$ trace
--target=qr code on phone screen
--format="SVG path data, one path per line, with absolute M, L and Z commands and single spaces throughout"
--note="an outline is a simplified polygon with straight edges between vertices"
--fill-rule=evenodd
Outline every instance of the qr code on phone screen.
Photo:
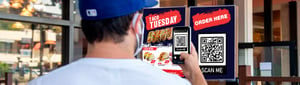
M 187 39 L 188 39 L 186 35 L 176 35 L 175 38 L 175 43 L 176 47 L 186 47 L 187 45 Z
M 199 49 L 198 47 L 199 53 L 199 63 L 202 64 L 209 63 L 213 65 L 223 65 L 225 64 L 226 54 L 226 35 L 224 34 L 200 34 L 199 37 L 199 42 L 198 40 Z

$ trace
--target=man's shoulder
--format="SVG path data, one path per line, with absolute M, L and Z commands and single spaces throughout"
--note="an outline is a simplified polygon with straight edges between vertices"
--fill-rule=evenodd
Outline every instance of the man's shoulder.
M 39 77 L 31 81 L 30 82 L 28 85 L 49 85 L 53 84 L 57 82 L 63 82 L 63 81 L 67 82 L 67 80 L 72 80 L 72 78 L 77 78 L 73 76 L 77 74 L 75 73 L 80 73 L 78 69 L 81 67 L 76 68 L 77 65 L 79 65 L 75 62 L 74 62 L 56 69 L 50 72 L 49 73 Z M 62 85 L 64 84 L 59 84 Z
M 149 64 L 145 63 L 139 63 L 143 65 L 141 65 L 137 67 L 134 67 L 129 69 L 130 72 L 125 72 L 122 74 L 128 76 L 124 78 L 131 79 L 139 81 L 144 82 L 144 85 L 190 85 L 190 84 L 187 80 L 182 78 L 177 75 L 172 74 L 164 72 L 164 71 L 153 66 Z
M 185 79 L 180 78 L 179 76 L 167 73 L 151 65 L 142 62 L 136 61 L 138 62 L 132 61 L 135 63 L 133 64 L 131 63 L 114 65 L 102 63 L 93 63 L 87 62 L 77 61 L 57 69 L 39 78 L 32 81 L 31 81 L 29 85 L 60 85 L 71 84 L 75 85 L 86 84 L 87 82 L 94 83 L 104 83 L 107 85 L 112 85 L 110 84 L 106 84 L 113 80 L 113 82 L 117 82 L 118 79 L 120 82 L 129 83 L 132 79 L 133 81 L 132 82 L 141 84 L 146 82 L 154 84 L 162 85 L 163 83 L 169 85 L 167 84 L 182 85 L 188 85 L 189 81 L 188 83 Z M 131 84 L 134 85 L 139 85 L 137 84 Z M 98 79 L 96 80 L 93 79 Z M 139 82 L 136 81 L 141 81 Z M 147 85 L 149 84 L 144 84 Z

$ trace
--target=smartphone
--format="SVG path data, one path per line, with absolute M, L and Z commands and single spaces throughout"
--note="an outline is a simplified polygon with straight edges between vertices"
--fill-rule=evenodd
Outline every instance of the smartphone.
M 190 54 L 190 49 L 191 33 L 191 28 L 188 26 L 177 26 L 173 27 L 172 35 L 173 37 L 172 55 L 172 60 L 173 64 L 184 64 L 184 60 L 180 60 L 180 54 L 182 53 L 186 53 Z

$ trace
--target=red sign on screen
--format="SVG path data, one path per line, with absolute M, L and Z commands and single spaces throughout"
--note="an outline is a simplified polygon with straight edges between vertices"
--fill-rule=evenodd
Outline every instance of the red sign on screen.
M 153 51 L 157 50 L 157 47 L 143 47 L 142 51 L 143 50 Z
M 209 27 L 216 26 L 228 23 L 231 19 L 231 16 L 228 9 L 218 9 L 218 10 L 207 13 L 200 13 L 202 14 L 197 13 L 197 14 L 192 16 L 193 22 L 194 27 L 193 27 L 195 31 L 204 29 Z
M 149 30 L 150 30 L 161 27 L 172 25 L 179 23 L 181 20 L 181 16 L 179 11 L 177 10 L 170 10 L 170 11 L 158 14 L 152 14 L 146 15 L 145 19 L 146 21 L 146 29 Z

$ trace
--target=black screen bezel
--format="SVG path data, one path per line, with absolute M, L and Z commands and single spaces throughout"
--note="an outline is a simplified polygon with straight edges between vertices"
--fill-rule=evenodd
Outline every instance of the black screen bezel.
M 174 40 L 175 40 L 174 37 L 175 37 L 174 32 L 180 30 L 184 31 L 187 30 L 188 32 L 188 54 L 190 54 L 191 49 L 190 51 L 191 47 L 190 43 L 191 41 L 191 28 L 188 26 L 175 26 L 174 28 L 173 26 L 172 37 L 173 35 L 173 39 L 172 42 L 173 40 L 172 51 L 172 60 L 173 64 L 184 64 L 184 61 L 183 60 L 179 61 L 174 60 L 174 52 L 175 52 L 174 48 L 175 50 L 174 45 L 175 45 Z

